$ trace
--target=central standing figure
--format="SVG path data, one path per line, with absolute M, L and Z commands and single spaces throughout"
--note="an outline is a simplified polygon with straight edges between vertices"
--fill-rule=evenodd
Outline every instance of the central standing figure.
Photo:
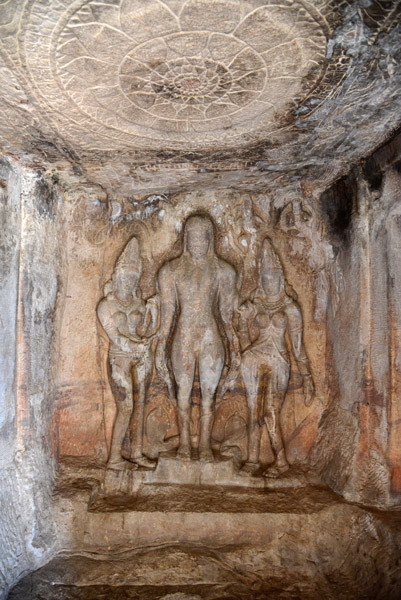
M 161 321 L 156 352 L 156 367 L 160 377 L 171 387 L 168 358 L 168 347 L 170 351 L 171 364 L 177 386 L 179 440 L 178 457 L 191 459 L 190 419 L 191 415 L 191 397 L 196 367 L 198 368 L 202 399 L 201 403 L 199 460 L 212 462 L 214 458 L 210 442 L 214 416 L 214 398 L 225 362 L 225 346 L 216 320 L 220 320 L 225 333 L 229 354 L 230 367 L 222 389 L 222 394 L 233 386 L 239 372 L 240 362 L 239 344 L 233 325 L 233 315 L 237 304 L 236 273 L 234 268 L 215 254 L 214 243 L 214 228 L 211 219 L 204 215 L 195 215 L 188 218 L 184 227 L 183 253 L 176 259 L 170 261 L 161 268 L 158 275 L 158 284 L 161 301 Z

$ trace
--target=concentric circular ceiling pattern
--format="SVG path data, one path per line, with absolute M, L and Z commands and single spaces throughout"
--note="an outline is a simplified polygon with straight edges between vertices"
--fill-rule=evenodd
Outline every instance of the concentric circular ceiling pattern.
M 25 31 L 21 49 L 34 94 L 57 116 L 60 126 L 83 129 L 91 132 L 92 139 L 105 136 L 120 141 L 122 145 L 146 149 L 171 148 L 191 150 L 215 147 L 228 148 L 243 143 L 265 139 L 267 134 L 282 126 L 283 116 L 290 106 L 301 103 L 313 91 L 323 74 L 326 51 L 324 20 L 315 9 L 300 1 L 272 0 L 267 2 L 231 0 L 112 0 L 70 1 L 34 0 L 25 13 Z

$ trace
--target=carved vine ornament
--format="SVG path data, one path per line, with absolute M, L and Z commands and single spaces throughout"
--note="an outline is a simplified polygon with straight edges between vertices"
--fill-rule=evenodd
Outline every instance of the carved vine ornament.
M 110 340 L 108 360 L 110 385 L 118 408 L 113 429 L 108 468 L 123 469 L 131 464 L 134 468 L 151 469 L 156 468 L 156 461 L 144 454 L 144 427 L 145 405 L 155 362 L 156 372 L 167 387 L 169 400 L 174 409 L 178 430 L 176 457 L 184 461 L 195 459 L 206 462 L 215 461 L 211 440 L 217 395 L 221 397 L 242 377 L 248 408 L 248 459 L 239 466 L 241 475 L 254 475 L 261 469 L 259 460 L 262 429 L 266 426 L 275 460 L 263 474 L 267 477 L 278 477 L 288 469 L 280 422 L 280 414 L 288 387 L 291 369 L 290 352 L 296 362 L 303 380 L 304 402 L 309 407 L 314 397 L 314 385 L 303 341 L 303 321 L 301 309 L 291 294 L 280 260 L 269 238 L 264 239 L 257 256 L 257 286 L 246 301 L 239 305 L 237 269 L 216 255 L 214 225 L 209 215 L 190 215 L 183 227 L 183 251 L 179 257 L 166 262 L 156 276 L 156 294 L 145 302 L 139 287 L 142 272 L 142 262 L 137 237 L 131 238 L 116 263 L 111 280 L 105 284 L 104 295 L 97 308 L 98 317 Z M 191 399 L 197 371 L 201 393 L 198 447 L 192 448 L 190 429 L 192 404 Z M 129 452 L 124 451 L 125 436 L 129 437 Z

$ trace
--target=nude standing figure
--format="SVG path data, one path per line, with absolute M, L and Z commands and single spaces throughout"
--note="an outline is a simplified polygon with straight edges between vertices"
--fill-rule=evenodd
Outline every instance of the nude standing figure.
M 292 352 L 302 376 L 305 399 L 305 403 L 308 407 L 313 400 L 314 386 L 309 364 L 303 341 L 303 322 L 301 310 L 297 302 L 286 293 L 286 282 L 281 263 L 269 239 L 263 241 L 259 262 L 259 283 L 252 300 L 245 303 L 239 310 L 239 333 L 243 349 L 241 368 L 245 388 L 248 407 L 248 459 L 242 469 L 243 473 L 254 474 L 259 468 L 259 456 L 262 425 L 266 424 L 275 460 L 263 475 L 267 477 L 277 477 L 289 469 L 286 457 L 280 422 L 281 409 L 286 396 L 290 375 L 290 358 L 286 340 L 287 335 L 290 343 Z
M 227 340 L 230 367 L 222 390 L 231 389 L 239 372 L 240 363 L 239 342 L 233 326 L 233 316 L 237 301 L 236 274 L 234 268 L 215 254 L 213 222 L 206 215 L 195 215 L 188 218 L 184 227 L 184 247 L 181 256 L 165 264 L 159 271 L 158 282 L 161 304 L 159 340 L 156 352 L 156 369 L 169 386 L 168 346 L 171 350 L 170 354 L 172 370 L 177 387 L 179 442 L 177 457 L 191 459 L 190 419 L 191 415 L 191 397 L 196 367 L 198 366 L 201 391 L 201 403 L 199 459 L 203 461 L 214 461 L 211 445 L 211 432 L 213 424 L 215 395 L 225 362 L 225 349 L 215 316 L 220 318 Z

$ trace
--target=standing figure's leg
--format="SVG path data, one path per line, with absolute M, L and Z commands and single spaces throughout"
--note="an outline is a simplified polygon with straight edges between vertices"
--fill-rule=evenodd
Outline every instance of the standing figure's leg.
M 290 365 L 279 358 L 272 369 L 269 381 L 269 387 L 265 402 L 264 413 L 269 435 L 273 451 L 275 455 L 275 462 L 268 468 L 264 474 L 267 477 L 275 478 L 289 469 L 289 466 L 286 458 L 280 422 L 281 409 L 284 401 L 288 386 L 290 371 Z
M 143 455 L 144 416 L 146 396 L 150 383 L 152 372 L 152 359 L 149 350 L 145 350 L 144 356 L 142 361 L 133 365 L 132 370 L 133 389 L 134 401 L 133 415 L 134 425 L 132 430 L 131 443 L 131 458 L 134 463 L 141 467 L 152 468 L 156 467 L 156 461 L 151 460 Z
M 244 352 L 241 363 L 241 370 L 246 394 L 248 410 L 248 457 L 246 462 L 242 468 L 243 472 L 252 474 L 256 472 L 260 466 L 259 461 L 261 434 L 261 426 L 259 421 L 261 397 L 262 370 L 263 366 L 259 360 L 249 352 Z
M 176 338 L 172 344 L 171 359 L 172 365 L 177 387 L 178 420 L 179 438 L 179 446 L 177 450 L 177 456 L 186 459 L 191 459 L 190 419 L 191 413 L 191 394 L 194 381 L 196 358 L 192 350 L 178 339 Z
M 125 357 L 109 355 L 109 375 L 111 388 L 117 405 L 117 412 L 114 424 L 108 465 L 114 468 L 123 468 L 127 466 L 127 462 L 122 457 L 121 453 L 123 441 L 128 428 L 133 408 L 133 395 L 131 373 L 131 360 Z
M 214 419 L 214 405 L 215 395 L 224 365 L 225 355 L 225 350 L 220 337 L 217 333 L 212 337 L 213 333 L 208 331 L 201 345 L 199 356 L 199 376 L 201 392 L 200 440 L 199 443 L 199 458 L 201 461 L 210 462 L 214 460 L 214 456 L 211 447 L 211 435 Z

